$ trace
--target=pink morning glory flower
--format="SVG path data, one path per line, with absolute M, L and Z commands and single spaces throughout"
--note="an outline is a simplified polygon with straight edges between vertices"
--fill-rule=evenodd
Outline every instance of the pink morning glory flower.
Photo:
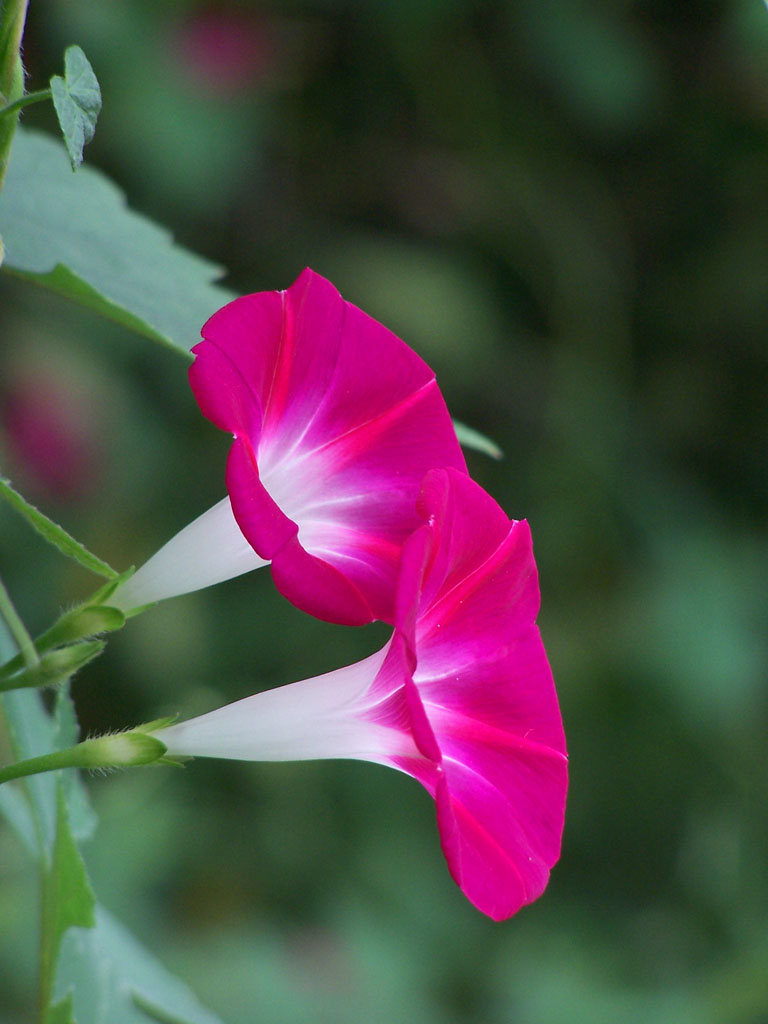
M 377 619 L 393 622 L 395 586 L 402 545 L 419 523 L 414 506 L 421 481 L 429 468 L 449 467 L 466 473 L 465 463 L 447 410 L 431 369 L 393 333 L 343 298 L 330 282 L 307 268 L 287 291 L 258 293 L 233 300 L 205 323 L 190 372 L 191 387 L 205 416 L 234 437 L 225 475 L 229 496 L 180 533 L 131 578 L 112 599 L 126 609 L 215 583 L 270 562 L 276 587 L 299 608 L 325 620 L 356 626 Z
M 506 918 L 541 895 L 560 850 L 567 782 L 565 740 L 551 672 L 536 623 L 540 594 L 528 523 L 509 520 L 490 496 L 466 476 L 452 470 L 432 470 L 427 476 L 417 505 L 422 522 L 405 543 L 397 589 L 394 633 L 383 650 L 352 666 L 255 695 L 156 733 L 171 754 L 251 760 L 358 758 L 389 765 L 415 777 L 435 799 L 442 848 L 455 881 L 479 909 L 496 920 Z

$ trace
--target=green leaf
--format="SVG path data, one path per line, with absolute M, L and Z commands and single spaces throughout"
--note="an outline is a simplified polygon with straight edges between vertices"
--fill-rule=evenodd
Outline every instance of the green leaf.
M 503 451 L 496 443 L 478 431 L 454 419 L 453 423 L 459 443 L 464 447 L 476 450 L 488 455 L 495 459 L 499 459 L 503 458 Z
M 65 77 L 53 76 L 50 81 L 53 102 L 62 132 L 73 171 L 82 163 L 84 147 L 93 137 L 97 120 L 102 104 L 101 92 L 95 73 L 80 46 L 70 46 L 64 53 Z
M 45 1019 L 45 1024 L 78 1024 L 73 1015 L 71 996 L 53 1006 L 49 1006 L 47 1015 Z
M 68 931 L 62 944 L 58 973 L 54 990 L 55 1008 L 70 999 L 72 1016 L 80 1024 L 145 1024 L 152 1020 L 169 1024 L 220 1024 L 219 1019 L 202 1006 L 186 985 L 172 975 L 121 925 L 103 908 L 96 905 L 96 926 L 92 929 L 74 928 Z M 49 1024 L 68 1019 L 64 1016 L 49 1018 Z
M 56 728 L 52 717 L 45 711 L 40 694 L 36 691 L 18 690 L 0 695 L 0 704 L 4 712 L 15 759 L 20 760 L 42 755 L 54 748 Z M 50 861 L 54 847 L 56 812 L 56 778 L 53 774 L 34 776 L 24 780 L 16 791 L 24 794 L 29 807 L 35 835 L 37 857 L 45 862 Z
M 66 556 L 72 558 L 87 569 L 108 579 L 115 579 L 120 575 L 105 562 L 90 552 L 68 533 L 27 501 L 12 487 L 7 479 L 0 477 L 0 495 L 28 521 L 32 527 Z
M 83 841 L 91 838 L 96 830 L 97 817 L 91 805 L 87 790 L 79 772 L 71 771 L 61 774 L 60 783 L 67 800 L 70 827 L 76 840 Z M 56 746 L 60 749 L 72 746 L 79 740 L 80 730 L 74 705 L 69 692 L 69 686 L 58 688 L 55 700 Z
M 67 804 L 61 784 L 57 791 L 57 827 L 52 861 L 43 878 L 41 964 L 41 1004 L 47 1008 L 50 1004 L 60 947 L 65 933 L 72 927 L 92 928 L 95 923 L 94 911 L 95 900 L 81 855 L 70 828 Z
M 33 690 L 19 690 L 0 694 L 0 709 L 3 713 L 14 758 L 18 761 L 46 754 L 53 750 L 72 746 L 78 739 L 78 728 L 72 703 L 66 687 L 58 691 L 53 716 L 45 709 L 40 692 Z M 52 862 L 56 834 L 57 804 L 57 774 L 31 776 L 18 784 L 9 784 L 1 788 L 15 795 L 0 799 L 0 810 L 28 846 L 34 837 L 34 853 L 44 866 Z M 95 827 L 95 816 L 90 806 L 86 792 L 77 773 L 68 771 L 61 779 L 68 802 L 70 826 L 76 838 L 83 839 L 92 835 Z M 0 659 L 6 660 L 16 649 L 4 624 L 0 620 Z
M 174 244 L 169 233 L 126 208 L 123 194 L 103 174 L 86 165 L 73 177 L 64 148 L 57 141 L 39 133 L 18 129 L 5 185 L 0 197 L 0 230 L 5 246 L 4 270 L 8 269 L 68 297 L 148 337 L 185 353 L 198 341 L 203 322 L 234 295 L 211 283 L 222 275 L 222 269 Z
M 45 710 L 40 693 L 35 690 L 17 690 L 0 695 L 0 704 L 5 714 L 9 734 L 17 761 L 41 756 L 70 745 L 74 715 L 68 695 L 62 692 L 59 698 L 56 719 Z M 29 820 L 34 830 L 36 855 L 44 864 L 50 864 L 53 858 L 56 833 L 58 778 L 56 773 L 34 775 L 24 780 L 14 792 L 24 793 L 30 814 L 27 820 L 21 821 L 18 800 L 14 799 L 8 809 L 8 819 L 26 843 L 29 838 Z M 70 824 L 77 839 L 87 838 L 94 832 L 95 818 L 81 781 L 76 772 L 66 772 L 61 779 L 61 785 L 69 804 Z M 0 811 L 6 812 L 6 808 L 0 800 Z
M 160 963 L 94 900 L 76 840 L 92 833 L 94 817 L 75 771 L 36 776 L 0 788 L 0 811 L 42 862 L 44 881 L 44 907 L 43 976 L 48 978 L 46 1024 L 147 1024 L 152 1021 L 168 1024 L 221 1024 L 218 1018 L 203 1008 L 185 984 L 171 975 Z M 65 691 L 60 693 L 53 716 L 45 710 L 37 692 L 22 692 L 0 695 L 0 708 L 4 709 L 16 758 L 34 756 L 75 743 L 78 731 L 72 703 Z M 8 660 L 15 648 L 4 624 L 0 620 L 0 659 Z
M 19 789 L 8 785 L 0 787 L 0 813 L 6 820 L 29 853 L 35 858 L 38 854 L 37 839 L 35 824 L 29 804 Z

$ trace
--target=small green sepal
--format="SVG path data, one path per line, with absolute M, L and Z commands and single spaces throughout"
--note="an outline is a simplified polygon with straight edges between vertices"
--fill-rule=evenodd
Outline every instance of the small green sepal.
M 121 629 L 126 622 L 125 615 L 119 610 L 109 606 L 88 604 L 79 606 L 64 614 L 35 642 L 39 650 L 74 642 L 81 639 L 115 631 Z
M 177 712 L 177 714 L 156 719 L 135 728 L 138 730 L 151 734 L 160 730 L 168 727 L 176 722 L 179 716 Z
M 80 744 L 82 760 L 78 766 L 88 769 L 141 766 L 157 761 L 165 755 L 167 748 L 158 738 L 137 730 L 133 729 L 126 732 L 106 735 L 87 740 Z
M 0 691 L 5 691 L 23 688 L 51 686 L 63 683 L 100 654 L 106 645 L 104 641 L 90 640 L 84 641 L 44 653 L 37 664 L 19 671 L 8 673 L 8 665 L 0 669 Z
M 109 600 L 116 591 L 120 587 L 136 572 L 135 567 L 131 567 L 112 580 L 95 592 L 87 603 L 89 606 L 98 604 L 103 605 L 109 605 Z M 126 620 L 134 617 L 140 614 L 149 608 L 153 607 L 157 602 L 153 602 L 123 611 Z
M 168 727 L 175 723 L 180 715 L 175 714 L 174 715 L 163 717 L 141 725 L 137 729 L 148 734 L 152 734 Z M 193 758 L 183 755 L 170 755 L 166 754 L 156 763 L 177 767 L 183 767 L 187 761 Z
M 166 765 L 171 767 L 184 768 L 187 762 L 193 759 L 192 756 L 182 755 L 165 755 L 155 763 L 159 765 Z
M 123 572 L 117 575 L 99 588 L 86 602 L 89 606 L 93 605 L 108 604 L 108 601 L 117 588 L 127 581 L 135 572 L 135 567 L 133 565 Z

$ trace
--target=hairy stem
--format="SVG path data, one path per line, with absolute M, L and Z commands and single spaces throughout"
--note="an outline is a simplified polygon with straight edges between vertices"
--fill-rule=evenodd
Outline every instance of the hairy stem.
M 0 108 L 0 118 L 18 112 L 23 108 L 30 105 L 52 99 L 52 93 L 51 89 L 46 89 L 26 94 L 4 107 Z

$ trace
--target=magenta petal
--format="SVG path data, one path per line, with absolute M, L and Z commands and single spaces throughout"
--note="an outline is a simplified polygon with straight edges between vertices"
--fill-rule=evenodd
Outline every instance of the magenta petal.
M 496 920 L 506 917 L 541 894 L 560 850 L 567 782 L 565 743 L 554 683 L 535 619 L 539 604 L 538 580 L 527 523 L 509 521 L 496 503 L 471 479 L 447 470 L 427 474 L 419 505 L 427 522 L 404 546 L 397 605 L 397 631 L 414 653 L 416 668 L 403 685 L 412 707 L 411 728 L 419 746 L 433 763 L 398 760 L 396 765 L 416 776 L 436 799 L 441 841 L 452 875 L 470 900 Z M 419 741 L 425 717 L 440 753 L 436 754 Z M 412 711 L 416 699 L 421 711 Z
M 425 476 L 418 502 L 420 514 L 432 526 L 434 561 L 430 566 L 429 575 L 420 597 L 421 614 L 447 596 L 454 604 L 461 600 L 461 588 L 471 587 L 474 575 L 479 572 L 479 579 L 484 580 L 487 575 L 486 559 L 498 557 L 499 547 L 509 534 L 512 523 L 492 497 L 468 477 L 462 480 L 452 472 L 434 469 Z
M 559 856 L 567 785 L 567 759 L 554 686 L 538 629 L 533 625 L 503 659 L 459 672 L 464 694 L 453 681 L 440 680 L 418 685 L 419 694 L 441 747 L 444 789 L 438 798 L 438 819 L 442 842 L 453 876 L 471 900 L 492 917 L 505 917 L 542 894 L 551 868 Z M 492 902 L 483 904 L 486 891 L 494 893 Z
M 227 358 L 239 374 L 239 378 L 252 393 L 262 409 L 270 387 L 276 355 L 282 335 L 284 292 L 265 292 L 246 296 L 229 303 L 213 315 L 202 328 L 203 341 L 193 348 L 197 364 L 199 354 L 213 347 Z M 199 389 L 206 387 L 214 394 L 219 390 L 227 392 L 228 381 L 219 389 L 216 368 L 200 367 L 195 372 L 194 365 L 190 370 L 190 379 L 195 396 L 200 400 Z M 223 429 L 230 430 L 234 428 L 214 420 Z M 247 339 L 258 339 L 258 345 L 248 344 Z M 203 407 L 202 412 L 207 416 L 209 412 Z M 243 386 L 237 385 L 235 391 Z
M 272 573 L 275 584 L 282 594 L 302 594 L 302 609 L 322 620 L 352 625 L 363 625 L 370 622 L 376 617 L 364 595 L 344 573 L 340 571 L 331 563 L 306 552 L 296 538 L 283 547 L 272 559 Z
M 247 436 L 257 443 L 260 432 L 262 415 L 259 398 L 248 386 L 240 371 L 227 354 L 209 342 L 203 341 L 194 347 L 195 361 L 189 369 L 189 380 L 201 410 L 216 426 L 239 435 Z
M 452 875 L 467 897 L 481 910 L 496 920 L 503 920 L 540 896 L 547 884 L 551 867 L 559 857 L 565 799 L 567 766 L 564 756 L 556 757 L 551 751 L 534 758 L 530 753 L 509 750 L 497 753 L 496 773 L 489 771 L 491 759 L 487 755 L 479 768 L 451 762 L 447 753 L 443 754 L 445 767 L 435 794 L 441 843 Z
M 239 570 L 245 541 L 271 565 L 276 585 L 295 605 L 320 618 L 356 626 L 380 617 L 395 624 L 391 640 L 380 652 L 355 665 L 254 696 L 204 716 L 159 730 L 171 754 L 266 759 L 357 757 L 391 765 L 413 775 L 435 799 L 440 839 L 452 877 L 478 909 L 498 920 L 540 896 L 560 852 L 567 784 L 565 738 L 552 676 L 536 622 L 540 591 L 528 523 L 511 521 L 491 497 L 469 478 L 448 413 L 431 370 L 394 334 L 348 302 L 323 278 L 306 269 L 288 291 L 250 295 L 229 304 L 207 321 L 189 376 L 202 413 L 234 437 L 227 464 L 228 500 L 200 520 L 226 538 L 227 560 Z M 164 557 L 194 563 L 197 526 L 164 550 Z
M 263 558 L 272 560 L 280 550 L 298 534 L 298 526 L 280 510 L 260 480 L 256 455 L 248 437 L 242 436 L 236 438 L 229 455 L 227 463 L 226 481 L 235 518 L 246 539 Z
M 441 755 L 438 743 L 413 682 L 412 675 L 416 666 L 415 655 L 404 637 L 396 630 L 387 648 L 387 655 L 369 689 L 370 707 L 366 717 L 378 724 L 408 732 L 413 738 L 420 752 L 433 762 L 439 761 Z M 396 766 L 412 774 L 411 765 L 402 765 L 398 762 Z
M 403 542 L 421 523 L 415 504 L 424 473 L 436 466 L 467 472 L 447 410 L 430 368 L 394 334 L 341 297 L 333 284 L 307 269 L 285 293 L 259 293 L 239 299 L 220 310 L 206 323 L 189 379 L 203 412 L 218 426 L 236 435 L 227 478 L 234 515 L 244 534 L 260 556 L 281 561 L 274 574 L 278 587 L 296 606 L 331 621 L 355 624 L 375 618 L 393 621 L 397 573 Z M 307 572 L 307 555 L 336 570 Z M 342 599 L 338 573 L 349 582 Z M 325 607 L 322 589 L 325 580 L 330 586 Z

